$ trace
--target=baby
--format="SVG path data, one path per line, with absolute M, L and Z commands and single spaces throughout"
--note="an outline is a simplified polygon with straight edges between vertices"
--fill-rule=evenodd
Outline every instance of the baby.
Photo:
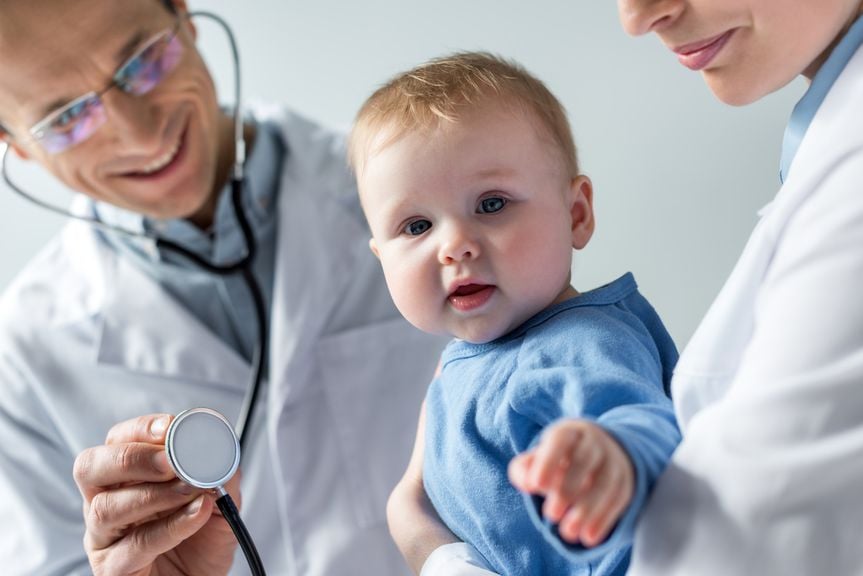
M 370 249 L 380 259 L 393 300 L 403 315 L 420 330 L 455 337 L 443 353 L 440 372 L 426 393 L 423 468 L 424 488 L 441 519 L 456 536 L 473 546 L 499 574 L 624 574 L 628 562 L 634 520 L 680 438 L 666 390 L 677 354 L 672 340 L 630 274 L 583 294 L 570 285 L 572 250 L 585 248 L 594 230 L 591 181 L 579 171 L 574 143 L 563 107 L 541 82 L 517 65 L 484 53 L 461 53 L 432 61 L 393 79 L 367 99 L 357 117 L 350 144 L 350 158 L 372 235 Z

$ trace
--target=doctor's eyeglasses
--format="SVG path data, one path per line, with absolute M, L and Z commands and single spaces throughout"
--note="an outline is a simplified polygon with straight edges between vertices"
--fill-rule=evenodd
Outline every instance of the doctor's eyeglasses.
M 182 40 L 177 36 L 183 19 L 179 18 L 174 26 L 154 36 L 117 69 L 108 85 L 100 91 L 87 93 L 51 113 L 33 126 L 30 130 L 30 136 L 42 146 L 44 150 L 50 154 L 56 154 L 84 141 L 106 122 L 106 116 L 102 95 L 115 87 L 128 94 L 140 96 L 148 93 L 162 81 L 178 64 L 182 58 L 184 50 Z

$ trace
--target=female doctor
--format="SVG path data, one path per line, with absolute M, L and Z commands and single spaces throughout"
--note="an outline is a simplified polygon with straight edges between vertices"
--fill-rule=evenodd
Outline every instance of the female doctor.
M 863 49 L 862 0 L 617 0 L 624 30 L 635 36 L 655 32 L 684 66 L 701 73 L 712 92 L 723 102 L 737 106 L 754 102 L 803 75 L 810 87 L 793 112 L 782 145 L 781 186 L 773 201 L 760 211 L 760 219 L 734 271 L 681 356 L 674 375 L 672 393 L 684 438 L 639 521 L 629 574 L 633 576 L 709 576 L 742 575 L 775 576 L 850 575 L 863 573 L 863 549 L 857 541 L 863 529 L 863 264 Z M 489 575 L 481 558 L 437 523 L 421 491 L 421 468 L 415 464 L 399 485 L 400 506 L 394 507 L 391 522 L 397 542 L 415 567 L 423 566 L 423 576 Z
M 194 44 L 196 29 L 183 0 L 9 0 L 0 7 L 0 133 L 17 158 L 36 162 L 81 195 L 74 211 L 80 216 L 172 242 L 217 265 L 237 261 L 255 244 L 254 257 L 247 268 L 260 287 L 268 319 L 263 383 L 246 430 L 241 478 L 230 485 L 268 573 L 313 576 L 359 573 L 391 576 L 404 573 L 404 565 L 388 535 L 384 518 L 385 500 L 406 462 L 419 403 L 440 347 L 402 321 L 390 301 L 378 265 L 367 249 L 368 233 L 344 159 L 341 138 L 283 109 L 258 110 L 246 119 L 244 140 L 248 152 L 238 212 L 226 188 L 236 152 L 232 117 L 219 108 L 211 78 Z M 248 573 L 227 525 L 214 509 L 212 496 L 181 483 L 167 465 L 163 443 L 170 415 L 195 406 L 215 408 L 236 422 L 246 395 L 257 338 L 253 297 L 239 274 L 214 275 L 153 241 L 71 221 L 11 285 L 0 301 L 0 513 L 6 528 L 0 541 L 0 571 L 7 575 L 136 575 Z M 240 234 L 239 213 L 250 222 L 252 239 Z
M 629 34 L 656 33 L 684 65 L 701 73 L 711 91 L 723 102 L 739 106 L 753 102 L 803 75 L 810 86 L 792 113 L 783 141 L 780 190 L 765 209 L 734 271 L 680 358 L 673 381 L 673 396 L 684 439 L 658 486 L 638 528 L 630 574 L 637 576 L 671 576 L 745 574 L 796 576 L 819 574 L 846 575 L 863 573 L 863 549 L 854 541 L 863 528 L 863 302 L 863 54 L 863 3 L 859 0 L 617 0 L 622 24 Z

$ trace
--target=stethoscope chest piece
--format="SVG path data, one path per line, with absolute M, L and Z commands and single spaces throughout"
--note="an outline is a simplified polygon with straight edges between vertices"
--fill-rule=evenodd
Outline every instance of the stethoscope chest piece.
M 219 488 L 227 483 L 237 470 L 240 460 L 240 445 L 233 428 L 226 418 L 216 411 L 205 408 L 195 408 L 179 413 L 167 430 L 166 451 L 170 463 L 179 478 L 191 485 L 203 489 Z

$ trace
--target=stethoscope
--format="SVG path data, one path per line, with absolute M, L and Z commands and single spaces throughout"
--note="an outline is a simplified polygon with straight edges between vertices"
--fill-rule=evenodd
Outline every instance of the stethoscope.
M 232 529 L 248 562 L 254 576 L 265 575 L 264 568 L 253 542 L 232 499 L 224 488 L 239 466 L 242 448 L 245 444 L 261 382 L 267 342 L 266 312 L 262 292 L 250 268 L 257 250 L 253 232 L 241 205 L 244 186 L 245 145 L 241 112 L 241 74 L 238 50 L 232 30 L 225 20 L 211 12 L 197 11 L 186 14 L 188 18 L 199 16 L 211 19 L 221 26 L 228 38 L 235 70 L 235 94 L 234 117 L 235 157 L 231 177 L 231 202 L 246 245 L 246 253 L 236 261 L 228 264 L 214 264 L 177 243 L 153 235 L 108 224 L 90 216 L 75 214 L 32 195 L 13 182 L 8 173 L 7 164 L 9 145 L 4 142 L 0 158 L 0 171 L 5 182 L 14 192 L 39 207 L 72 219 L 82 221 L 101 230 L 155 243 L 156 248 L 180 255 L 205 271 L 221 276 L 240 273 L 252 297 L 257 320 L 258 339 L 252 355 L 252 369 L 251 380 L 236 424 L 233 428 L 226 418 L 214 410 L 198 408 L 181 412 L 172 422 L 167 432 L 166 451 L 170 463 L 178 477 L 194 487 L 216 491 L 219 495 L 217 506 Z
M 246 558 L 253 576 L 266 576 L 261 559 L 232 499 L 224 487 L 237 470 L 240 462 L 240 443 L 233 428 L 224 416 L 213 410 L 205 408 L 196 408 L 179 413 L 168 428 L 165 446 L 168 460 L 179 478 L 197 488 L 216 491 L 219 496 L 216 501 L 218 508 L 230 526 Z

